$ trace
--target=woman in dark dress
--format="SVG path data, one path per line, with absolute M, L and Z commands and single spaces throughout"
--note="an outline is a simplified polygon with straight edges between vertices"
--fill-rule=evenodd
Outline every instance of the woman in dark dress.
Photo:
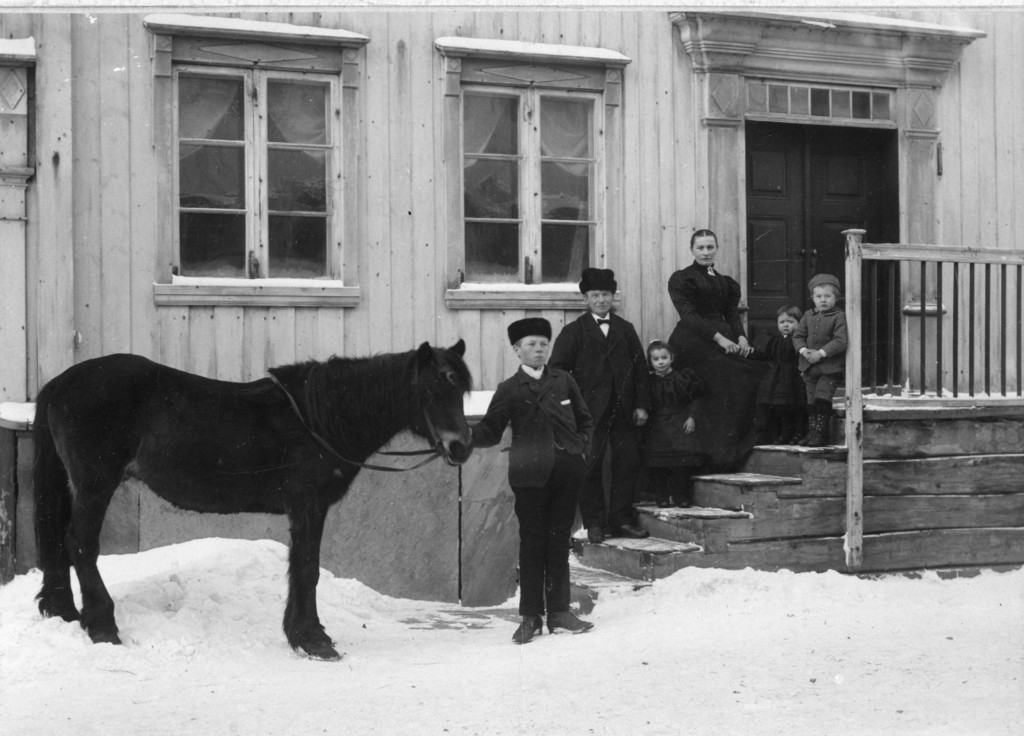
M 753 419 L 757 390 L 766 366 L 764 362 L 746 359 L 753 351 L 747 340 L 738 309 L 741 293 L 739 284 L 735 280 L 716 271 L 713 266 L 718 249 L 717 237 L 711 230 L 699 230 L 692 235 L 690 248 L 695 260 L 693 264 L 672 274 L 668 283 L 669 294 L 680 318 L 668 342 L 675 351 L 677 366 L 692 368 L 705 386 L 706 394 L 701 400 L 696 421 L 704 453 L 709 459 L 709 470 L 735 470 L 754 446 Z

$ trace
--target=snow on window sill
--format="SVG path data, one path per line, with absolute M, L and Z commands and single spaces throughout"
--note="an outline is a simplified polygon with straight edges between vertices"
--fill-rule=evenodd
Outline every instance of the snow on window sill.
M 583 298 L 576 283 L 554 284 L 537 284 L 529 285 L 518 283 L 476 283 L 466 282 L 456 289 L 448 289 L 445 294 L 446 306 L 450 309 L 526 309 L 579 310 L 584 309 Z M 622 294 L 617 293 L 615 304 L 619 306 Z
M 174 276 L 170 284 L 153 283 L 154 302 L 159 306 L 248 306 L 271 307 L 318 307 L 331 306 L 345 308 L 353 308 L 359 305 L 361 297 L 359 286 L 345 286 L 341 281 L 309 279 L 269 279 L 207 278 Z

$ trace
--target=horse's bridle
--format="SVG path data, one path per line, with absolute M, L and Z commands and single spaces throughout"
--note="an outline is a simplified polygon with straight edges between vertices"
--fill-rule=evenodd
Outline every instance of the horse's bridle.
M 396 456 L 402 456 L 431 455 L 409 467 L 392 467 L 360 462 L 346 458 L 336 451 L 325 438 L 315 431 L 302 414 L 297 403 L 292 395 L 276 376 L 268 374 L 269 378 L 285 395 L 291 407 L 302 425 L 310 436 L 333 457 L 347 464 L 362 468 L 390 472 L 403 472 L 417 469 L 435 460 L 439 457 L 443 457 L 448 464 L 452 465 L 444 449 L 443 441 L 440 437 L 426 407 L 423 408 L 424 419 L 433 445 L 433 449 L 407 451 L 386 451 L 378 450 L 377 454 Z

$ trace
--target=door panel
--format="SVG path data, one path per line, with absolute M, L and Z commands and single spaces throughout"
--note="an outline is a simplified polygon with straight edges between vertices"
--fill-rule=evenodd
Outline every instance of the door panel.
M 747 164 L 747 202 L 748 324 L 752 334 L 762 330 L 775 334 L 777 309 L 792 303 L 806 310 L 811 304 L 805 286 L 814 273 L 833 273 L 845 287 L 845 229 L 858 228 L 867 230 L 869 242 L 894 242 L 898 240 L 898 209 L 897 146 L 896 131 L 747 121 L 746 126 Z M 885 295 L 896 275 L 887 270 L 876 277 L 875 293 Z M 874 306 L 879 325 L 889 325 L 893 307 L 880 301 Z M 887 352 L 877 346 L 898 335 L 880 335 L 875 351 Z M 883 362 L 887 357 L 879 353 L 876 359 Z

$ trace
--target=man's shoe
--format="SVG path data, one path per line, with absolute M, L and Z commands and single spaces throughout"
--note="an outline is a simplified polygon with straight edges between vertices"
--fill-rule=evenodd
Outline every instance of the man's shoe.
M 548 631 L 555 634 L 556 629 L 568 631 L 574 634 L 586 632 L 593 628 L 594 624 L 590 622 L 583 621 L 569 611 L 550 612 L 547 619 Z
M 593 544 L 597 544 L 601 543 L 605 540 L 606 536 L 604 529 L 599 526 L 589 527 L 587 531 L 587 537 L 589 542 Z
M 513 635 L 513 642 L 517 644 L 525 644 L 530 642 L 534 636 L 542 634 L 543 625 L 541 616 L 523 616 L 520 626 Z
M 624 537 L 626 538 L 641 539 L 649 537 L 650 533 L 645 529 L 633 523 L 626 523 L 612 528 L 610 536 Z

